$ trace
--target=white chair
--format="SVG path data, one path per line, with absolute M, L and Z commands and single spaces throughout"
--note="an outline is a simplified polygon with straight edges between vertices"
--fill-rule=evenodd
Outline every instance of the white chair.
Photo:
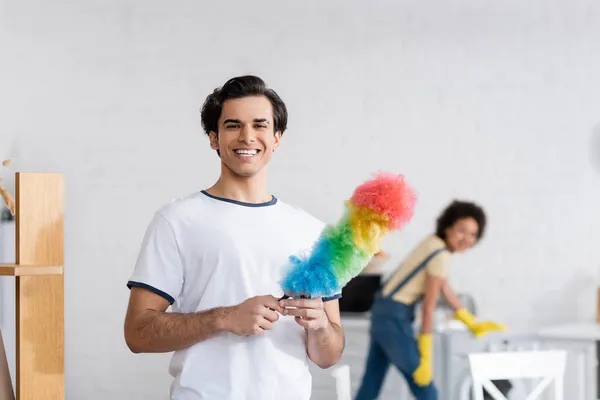
M 336 388 L 337 400 L 351 400 L 351 383 L 350 366 L 342 364 L 332 370 L 331 374 L 336 380 Z
M 564 393 L 563 384 L 567 352 L 562 350 L 549 351 L 525 351 L 469 354 L 469 360 L 470 370 L 473 382 L 473 392 L 474 400 L 483 400 L 484 388 L 496 400 L 507 400 L 493 384 L 490 380 L 501 379 L 512 379 L 541 378 L 541 381 L 528 396 L 526 400 L 536 400 L 548 386 L 554 381 L 554 399 L 563 400 Z

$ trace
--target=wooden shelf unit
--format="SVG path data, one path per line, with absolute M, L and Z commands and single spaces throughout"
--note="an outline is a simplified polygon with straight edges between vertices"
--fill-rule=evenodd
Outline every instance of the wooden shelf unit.
M 0 276 L 15 276 L 16 336 L 16 385 L 14 393 L 12 384 L 0 386 L 0 398 L 22 400 L 65 399 L 64 369 L 64 221 L 63 178 L 62 174 L 50 173 L 29 173 L 17 172 L 16 177 L 15 194 L 16 212 L 15 219 L 16 259 L 14 264 L 0 264 Z M 6 376 L 2 376 L 0 382 L 6 382 Z
M 23 276 L 46 275 L 63 275 L 63 266 L 54 266 L 32 265 L 24 265 L 10 264 L 0 263 L 0 276 Z

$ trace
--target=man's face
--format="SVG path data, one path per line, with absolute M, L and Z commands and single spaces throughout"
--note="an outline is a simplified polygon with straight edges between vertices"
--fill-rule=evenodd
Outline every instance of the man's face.
M 211 149 L 219 150 L 222 163 L 235 175 L 242 177 L 251 177 L 263 170 L 270 160 L 274 150 L 279 147 L 281 132 L 274 132 L 273 112 L 271 102 L 264 96 L 251 96 L 237 99 L 230 99 L 224 102 L 221 115 L 218 124 L 218 135 L 211 131 L 210 136 Z

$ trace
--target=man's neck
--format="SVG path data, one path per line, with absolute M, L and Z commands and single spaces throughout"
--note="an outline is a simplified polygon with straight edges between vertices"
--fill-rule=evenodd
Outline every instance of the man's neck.
M 273 199 L 272 195 L 267 191 L 266 174 L 260 173 L 252 177 L 242 177 L 234 175 L 229 171 L 224 168 L 217 182 L 211 187 L 206 190 L 211 195 L 241 202 L 256 204 L 268 202 Z

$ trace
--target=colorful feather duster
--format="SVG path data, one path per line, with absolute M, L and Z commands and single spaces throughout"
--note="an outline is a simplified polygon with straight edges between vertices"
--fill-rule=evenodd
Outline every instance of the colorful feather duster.
M 309 253 L 305 255 L 295 255 L 290 258 L 290 264 L 281 282 L 281 286 L 285 294 L 282 298 L 311 298 L 331 296 L 341 292 L 342 288 L 365 268 L 375 253 L 379 252 L 381 240 L 386 233 L 401 229 L 413 216 L 416 197 L 412 189 L 406 182 L 403 176 L 383 172 L 356 188 L 350 199 L 345 202 L 345 213 L 336 225 L 327 225 Z

